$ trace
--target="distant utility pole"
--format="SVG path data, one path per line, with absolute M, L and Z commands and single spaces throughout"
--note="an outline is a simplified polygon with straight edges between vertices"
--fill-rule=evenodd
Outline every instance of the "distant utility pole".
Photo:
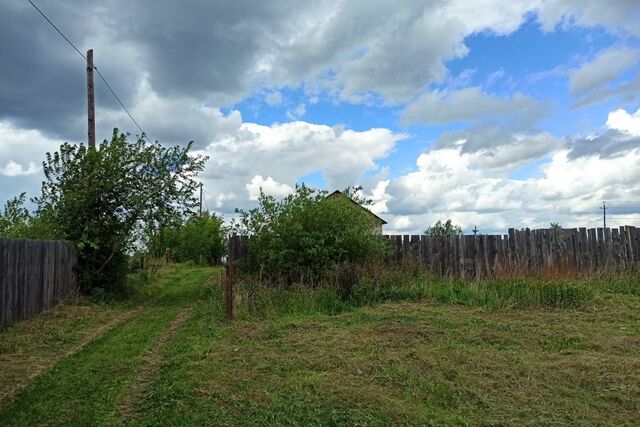
M 599 208 L 603 210 L 603 225 L 605 229 L 607 228 L 606 221 L 606 212 L 607 208 L 605 203 L 603 200 L 603 204 L 602 207 Z
M 200 202 L 199 213 L 201 217 L 202 215 L 203 197 L 203 184 L 201 181 L 200 186 Z
M 477 235 L 477 234 L 479 230 L 478 231 L 477 226 L 474 226 L 474 227 L 473 231 L 472 229 L 474 236 Z
M 87 60 L 87 85 L 88 107 L 88 146 L 90 150 L 95 150 L 96 146 L 95 135 L 95 107 L 94 84 L 94 75 L 93 54 L 93 50 L 89 49 L 86 56 Z

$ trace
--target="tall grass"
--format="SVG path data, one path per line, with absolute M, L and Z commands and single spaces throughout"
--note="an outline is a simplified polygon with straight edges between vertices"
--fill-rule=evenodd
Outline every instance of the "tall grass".
M 313 287 L 307 284 L 277 285 L 262 283 L 254 276 L 242 276 L 234 288 L 234 309 L 237 318 L 263 318 L 292 315 L 337 314 L 354 308 L 396 301 L 430 301 L 435 303 L 456 304 L 490 310 L 535 308 L 540 309 L 583 309 L 596 300 L 599 294 L 611 293 L 640 295 L 640 273 L 636 270 L 620 274 L 583 277 L 508 277 L 478 280 L 470 282 L 459 279 L 437 276 L 417 267 L 369 266 L 347 266 Z M 219 282 L 214 287 L 214 299 L 218 305 L 222 297 L 222 286 Z

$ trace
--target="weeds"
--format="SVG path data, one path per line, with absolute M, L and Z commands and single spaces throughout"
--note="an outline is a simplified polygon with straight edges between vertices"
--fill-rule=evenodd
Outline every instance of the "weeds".
M 524 277 L 485 279 L 471 281 L 437 276 L 415 266 L 391 267 L 380 266 L 370 267 L 348 265 L 338 270 L 314 287 L 298 284 L 288 285 L 275 285 L 262 282 L 251 276 L 241 276 L 234 290 L 234 310 L 241 319 L 272 317 L 289 314 L 336 314 L 359 307 L 397 301 L 418 301 L 422 300 L 445 304 L 455 304 L 492 310 L 536 308 L 541 309 L 582 309 L 596 301 L 600 294 L 621 294 L 640 295 L 640 275 L 637 270 L 622 273 L 589 277 Z M 216 294 L 215 298 L 218 302 L 220 295 Z

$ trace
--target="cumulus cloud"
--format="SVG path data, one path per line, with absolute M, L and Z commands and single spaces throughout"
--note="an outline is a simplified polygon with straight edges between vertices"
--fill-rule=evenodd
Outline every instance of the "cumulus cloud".
M 635 114 L 631 114 L 622 109 L 618 109 L 609 113 L 606 124 L 608 128 L 606 131 L 599 134 L 591 135 L 585 138 L 572 138 L 568 144 L 571 149 L 568 156 L 575 158 L 592 155 L 597 155 L 601 157 L 609 157 L 626 155 L 630 151 L 640 148 L 640 117 L 639 110 Z
M 251 182 L 246 185 L 246 188 L 249 195 L 249 200 L 256 201 L 261 193 L 272 196 L 277 198 L 281 198 L 291 193 L 294 190 L 291 186 L 277 182 L 270 176 L 265 179 L 261 175 L 257 175 L 252 178 Z
M 613 129 L 633 135 L 640 136 L 640 109 L 633 114 L 628 113 L 623 109 L 618 109 L 608 114 L 608 118 L 606 124 L 609 128 Z
M 463 131 L 449 132 L 442 134 L 436 143 L 435 148 L 453 148 L 460 147 L 461 153 L 468 153 L 477 154 L 477 164 L 493 173 L 503 174 L 514 170 L 529 162 L 542 158 L 556 151 L 564 145 L 564 141 L 546 132 L 528 132 L 514 131 L 507 128 L 493 125 L 475 126 Z
M 637 35 L 638 7 L 634 0 L 604 3 L 597 1 L 563 2 L 558 0 L 515 2 L 510 0 L 427 2 L 381 0 L 302 2 L 287 0 L 260 2 L 244 0 L 231 3 L 203 2 L 184 4 L 167 0 L 126 2 L 119 0 L 103 3 L 74 1 L 65 3 L 43 0 L 39 4 L 83 51 L 91 47 L 95 49 L 96 62 L 128 107 L 135 109 L 137 90 L 145 78 L 157 96 L 167 102 L 178 100 L 210 108 L 232 105 L 262 87 L 311 86 L 347 101 L 375 100 L 389 103 L 408 102 L 432 82 L 441 82 L 448 76 L 447 61 L 467 55 L 466 36 L 483 32 L 505 35 L 516 31 L 533 12 L 548 30 L 561 25 L 604 26 L 611 31 Z M 53 137 L 84 141 L 83 117 L 85 110 L 84 64 L 25 1 L 6 0 L 0 15 L 0 55 L 3 59 L 0 75 L 0 120 L 10 120 L 23 129 L 38 129 Z M 98 107 L 104 110 L 119 110 L 116 103 L 99 81 L 96 85 Z M 164 128 L 154 129 L 150 123 L 140 123 L 160 140 L 171 140 Z M 119 125 L 134 131 L 128 121 Z M 277 102 L 275 92 L 268 102 Z M 200 139 L 186 134 L 186 139 Z
M 11 177 L 27 175 L 32 175 L 37 173 L 42 169 L 33 162 L 30 162 L 26 167 L 11 160 L 3 166 L 0 165 L 0 175 L 8 176 Z
M 437 144 L 433 149 L 418 156 L 415 170 L 408 173 L 380 183 L 374 190 L 377 212 L 390 222 L 389 231 L 418 232 L 439 219 L 450 218 L 468 229 L 476 225 L 484 232 L 500 232 L 509 227 L 545 227 L 552 221 L 568 226 L 583 226 L 598 220 L 597 209 L 602 200 L 622 211 L 638 214 L 638 209 L 628 204 L 640 198 L 640 139 L 628 129 L 634 129 L 638 116 L 614 111 L 606 131 L 588 138 L 568 138 L 560 140 L 544 134 L 514 137 L 515 148 L 503 144 L 493 149 L 483 144 L 473 149 L 464 149 L 468 141 L 464 139 L 453 139 Z M 504 174 L 496 174 L 494 162 L 502 150 L 525 150 L 527 146 L 543 145 L 530 138 L 548 139 L 547 159 L 528 179 L 516 179 Z M 623 224 L 612 217 L 612 224 Z M 587 151 L 583 144 L 590 144 Z
M 640 19 L 640 9 L 636 0 L 620 0 L 613 2 L 604 2 L 600 0 L 577 0 L 569 2 L 565 0 L 547 0 L 538 3 L 535 7 L 540 22 L 545 30 L 550 31 L 554 30 L 557 26 L 566 27 L 577 25 L 587 27 L 602 27 L 613 33 L 624 33 L 640 37 L 640 29 L 637 24 Z
M 231 212 L 237 207 L 246 207 L 256 198 L 260 188 L 275 195 L 289 192 L 299 178 L 320 171 L 329 189 L 341 188 L 361 182 L 367 172 L 375 172 L 379 168 L 377 162 L 390 154 L 396 143 L 407 136 L 383 128 L 360 131 L 296 121 L 288 123 L 266 126 L 253 123 L 243 123 L 235 134 L 217 140 L 199 152 L 211 156 L 203 177 L 206 189 L 212 195 L 231 192 L 235 197 L 214 200 L 220 211 Z
M 407 107 L 402 114 L 404 123 L 443 124 L 456 122 L 486 120 L 490 119 L 497 120 L 502 119 L 518 125 L 529 125 L 537 122 L 541 117 L 550 112 L 549 106 L 545 103 L 526 96 L 520 93 L 516 93 L 508 98 L 494 96 L 484 93 L 480 87 L 469 87 L 463 89 L 451 91 L 438 91 L 425 93 Z

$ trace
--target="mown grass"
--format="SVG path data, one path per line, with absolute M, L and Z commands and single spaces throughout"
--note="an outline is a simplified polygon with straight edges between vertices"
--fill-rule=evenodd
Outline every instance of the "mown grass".
M 488 310 L 481 306 L 426 302 L 400 302 L 355 308 L 333 316 L 319 315 L 300 289 L 293 289 L 294 298 L 283 302 L 279 314 L 225 323 L 212 320 L 221 316 L 219 301 L 213 295 L 210 304 L 202 304 L 163 353 L 165 362 L 146 397 L 138 403 L 141 425 L 500 425 L 634 424 L 640 415 L 640 358 L 636 357 L 640 338 L 640 298 L 633 295 L 609 294 L 594 302 L 598 305 L 577 310 L 539 307 L 513 310 Z
M 139 364 L 146 352 L 183 307 L 197 299 L 203 284 L 214 271 L 210 268 L 189 268 L 180 267 L 164 274 L 152 286 L 157 290 L 152 300 L 129 320 L 98 338 L 79 352 L 63 360 L 28 387 L 15 399 L 0 409 L 0 418 L 4 425 L 91 425 L 112 423 L 119 415 L 116 410 L 119 400 L 127 396 L 121 396 L 135 376 Z
M 0 408 L 0 420 L 7 425 L 480 425 L 633 425 L 640 416 L 640 357 L 640 302 L 638 274 L 579 279 L 501 279 L 472 283 L 438 278 L 413 270 L 383 271 L 375 277 L 361 275 L 346 295 L 341 287 L 267 287 L 245 279 L 236 285 L 236 321 L 224 322 L 223 286 L 221 280 L 204 281 L 214 270 L 183 266 L 152 286 L 159 298 L 130 319 L 46 373 L 8 405 Z M 157 352 L 154 368 L 142 387 L 135 387 L 151 349 Z M 177 315 L 196 302 L 194 312 L 163 341 Z M 118 411 L 125 402 L 127 413 Z

